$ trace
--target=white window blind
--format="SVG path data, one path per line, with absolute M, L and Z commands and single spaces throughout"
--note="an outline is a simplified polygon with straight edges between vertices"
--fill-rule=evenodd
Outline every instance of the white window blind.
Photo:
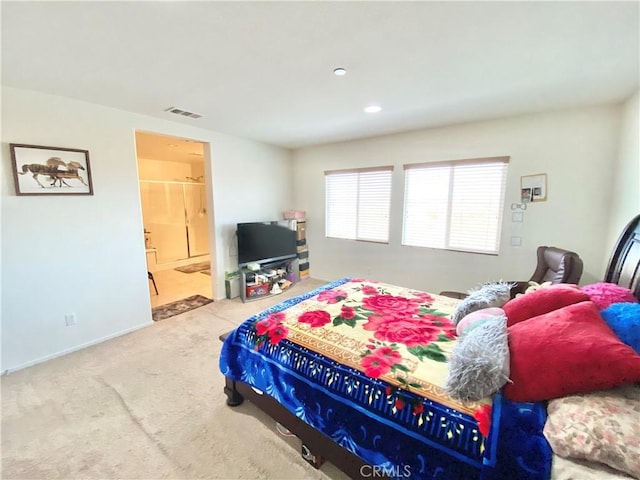
M 403 245 L 488 253 L 497 253 L 499 248 L 506 180 L 506 174 L 509 157 L 497 157 L 497 158 L 405 165 L 405 196 L 403 230 Z
M 325 181 L 326 217 L 325 221 L 327 237 L 387 243 L 389 239 L 389 218 L 392 174 L 393 166 L 385 167 L 354 170 L 332 171 L 325 172 Z

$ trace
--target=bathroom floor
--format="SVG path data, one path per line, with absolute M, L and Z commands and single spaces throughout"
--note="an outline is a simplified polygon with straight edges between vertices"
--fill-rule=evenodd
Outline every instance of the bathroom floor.
M 151 279 L 148 282 L 152 308 L 176 301 L 197 294 L 204 296 L 208 298 L 212 298 L 211 276 L 200 272 L 192 273 L 184 273 L 171 269 L 155 271 L 153 274 L 159 293 L 156 295 Z

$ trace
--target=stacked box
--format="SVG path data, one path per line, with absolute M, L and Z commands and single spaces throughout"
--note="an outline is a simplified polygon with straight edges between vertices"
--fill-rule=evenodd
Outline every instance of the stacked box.
M 298 220 L 296 227 L 297 251 L 297 255 L 299 263 L 299 273 L 300 279 L 308 278 L 309 276 L 308 248 L 306 242 L 306 221 L 302 220 Z
M 300 277 L 301 279 L 308 278 L 309 276 L 309 263 L 308 261 L 304 263 L 300 263 Z
M 298 242 L 303 241 L 307 242 L 306 241 L 306 221 L 297 221 L 296 233 L 296 238 Z
M 298 249 L 297 253 L 297 257 L 299 260 L 300 264 L 307 263 L 308 261 L 309 254 L 308 249 L 305 245 L 302 249 Z

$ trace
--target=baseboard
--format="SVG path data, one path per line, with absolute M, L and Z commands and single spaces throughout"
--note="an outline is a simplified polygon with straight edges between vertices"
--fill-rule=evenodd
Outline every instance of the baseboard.
M 153 320 L 149 322 L 102 337 L 49 355 L 8 368 L 2 370 L 2 376 L 7 375 L 28 367 L 51 360 L 58 357 L 95 345 L 126 334 L 131 333 L 142 328 L 144 328 L 154 324 Z

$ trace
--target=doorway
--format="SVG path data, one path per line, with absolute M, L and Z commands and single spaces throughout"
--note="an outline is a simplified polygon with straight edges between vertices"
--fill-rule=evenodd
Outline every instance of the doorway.
M 207 186 L 205 172 L 205 144 L 199 141 L 145 132 L 135 132 L 137 165 L 142 210 L 147 267 L 149 274 L 149 289 L 152 308 L 197 295 L 212 298 L 212 286 L 209 241 L 209 214 L 207 206 Z

